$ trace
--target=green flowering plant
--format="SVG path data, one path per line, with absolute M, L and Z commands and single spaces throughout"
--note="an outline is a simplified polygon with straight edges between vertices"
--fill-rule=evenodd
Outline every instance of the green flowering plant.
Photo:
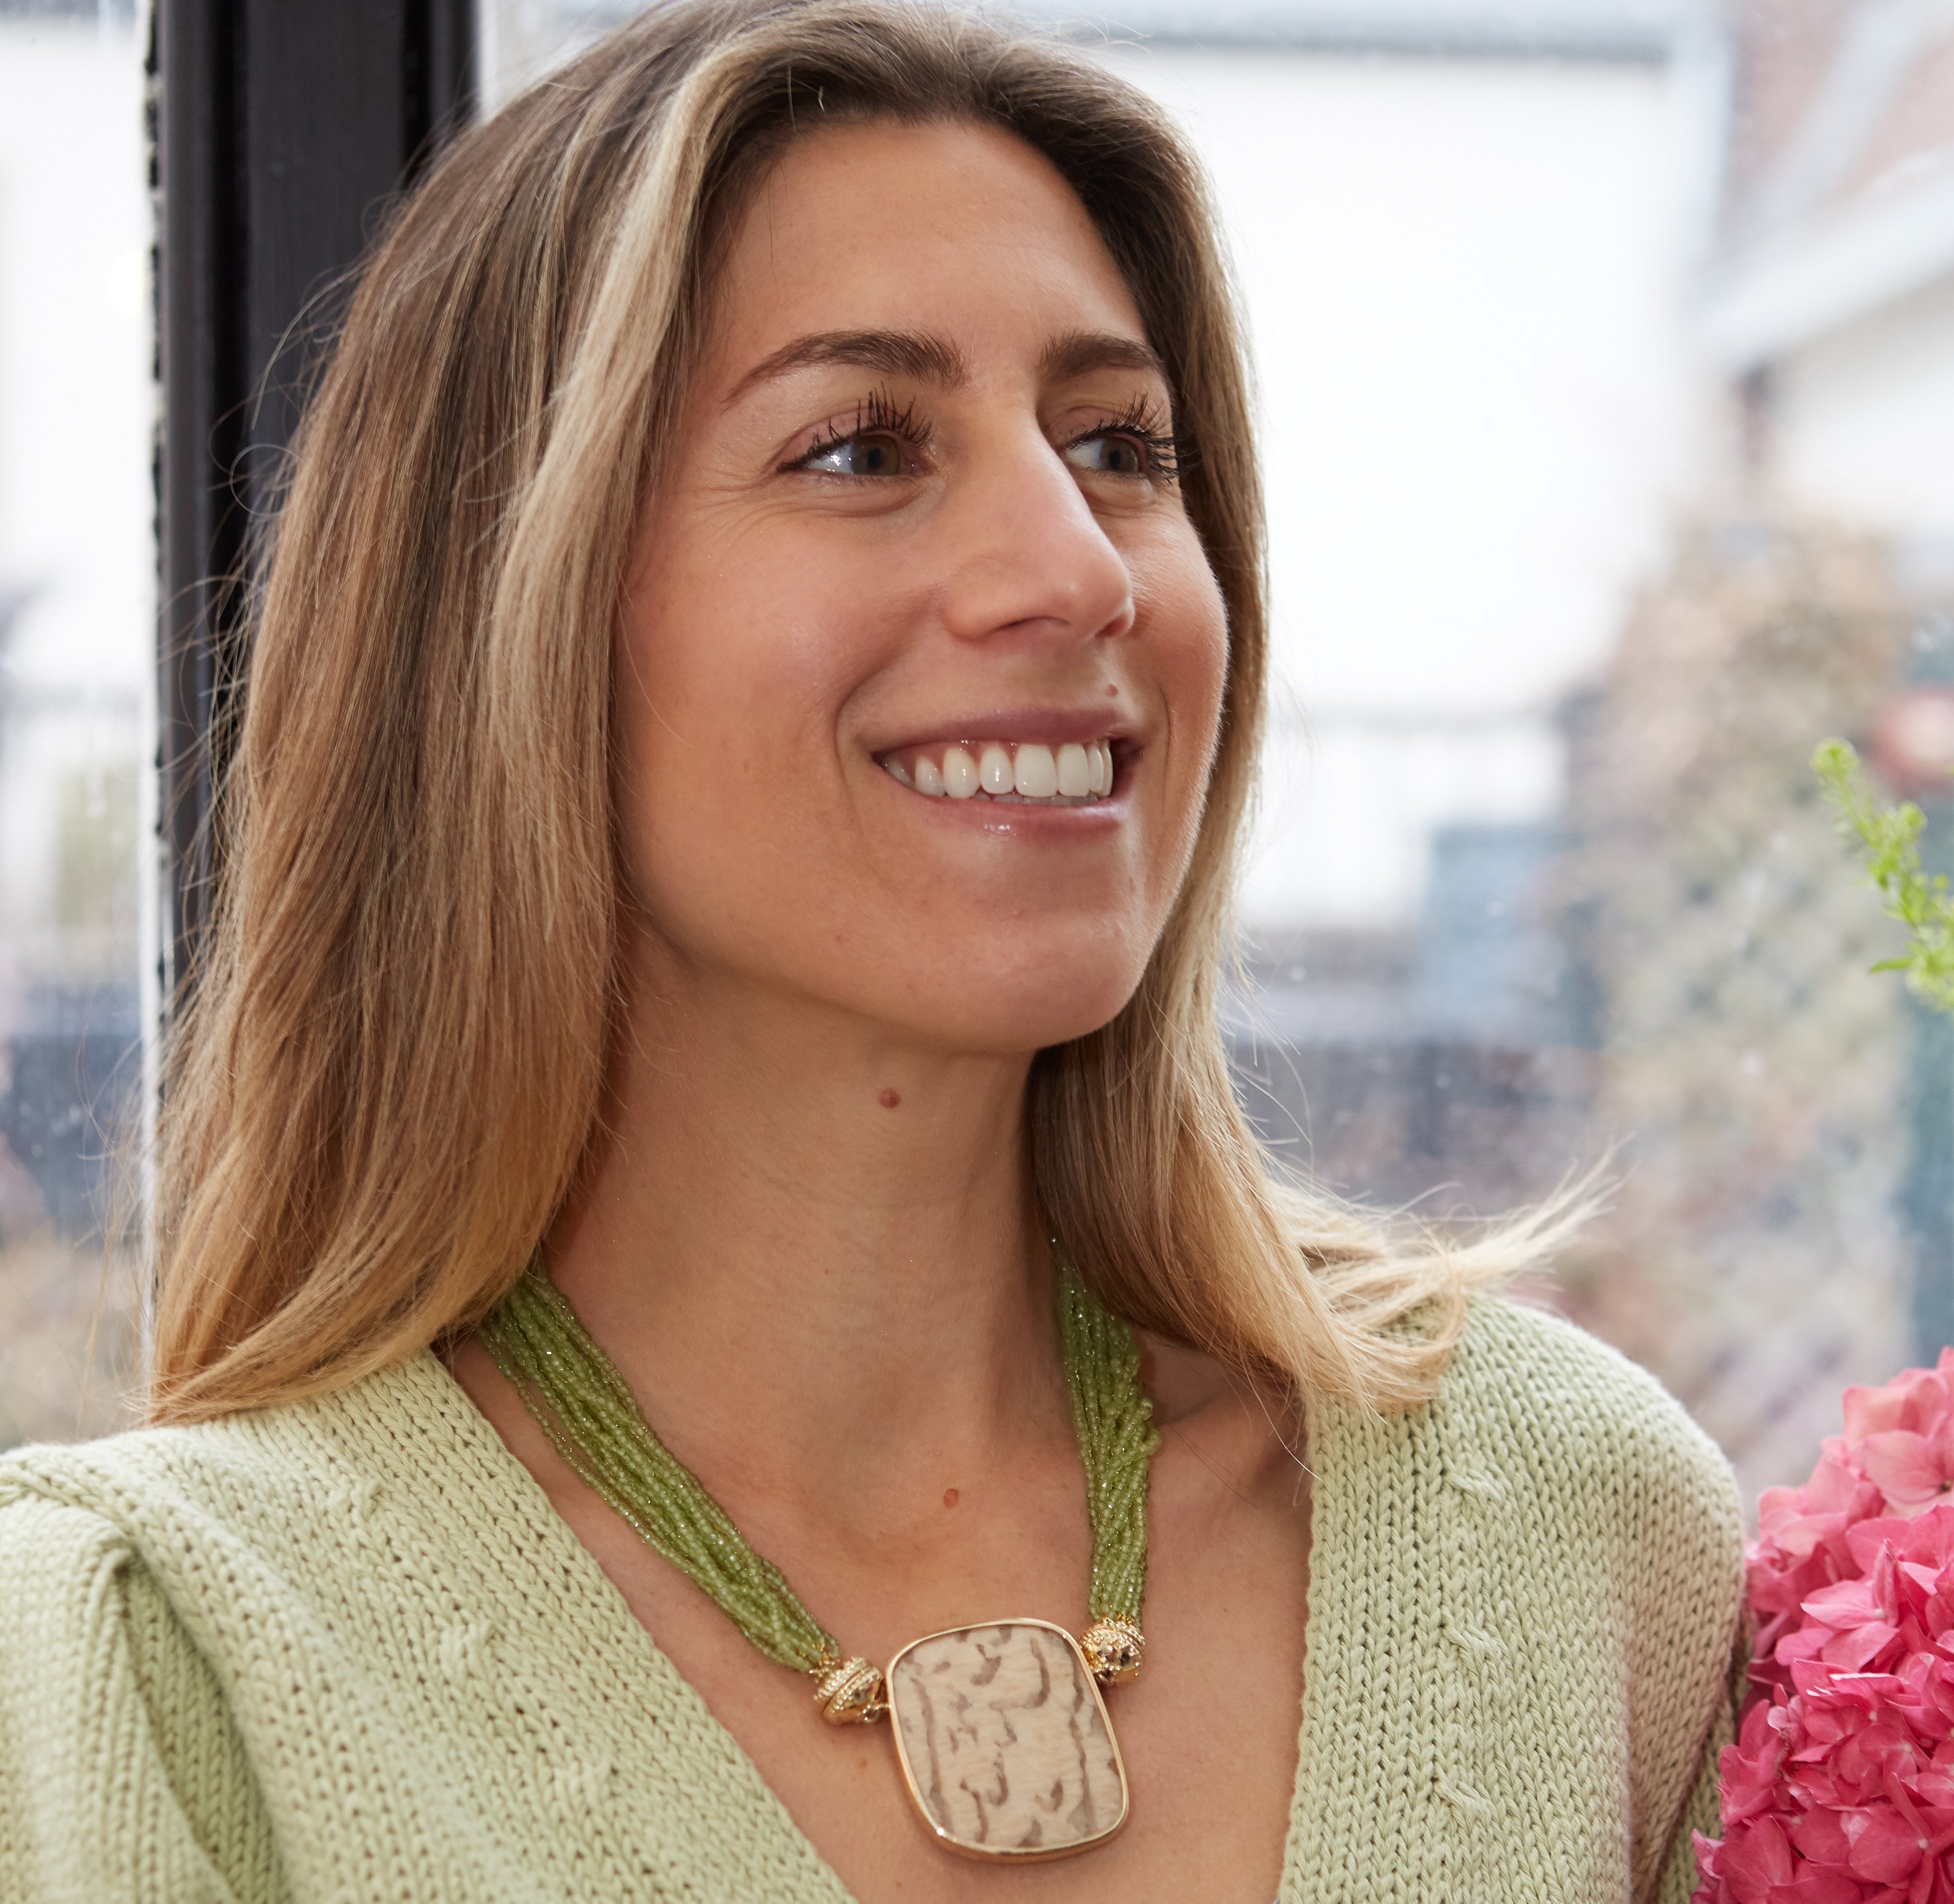
M 1888 806 L 1875 794 L 1852 746 L 1836 737 L 1820 743 L 1811 762 L 1826 799 L 1835 812 L 1842 837 L 1863 848 L 1870 881 L 1880 894 L 1883 908 L 1907 932 L 1908 947 L 1902 955 L 1878 963 L 1872 970 L 1902 972 L 1909 988 L 1928 1005 L 1954 1013 L 1954 903 L 1946 876 L 1927 875 L 1921 869 L 1918 840 L 1925 822 L 1920 808 L 1911 800 Z

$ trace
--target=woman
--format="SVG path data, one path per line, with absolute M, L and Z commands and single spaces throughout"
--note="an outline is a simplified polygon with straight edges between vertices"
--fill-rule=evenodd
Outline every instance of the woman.
M 1458 1249 L 1398 1234 L 1272 1177 L 1232 1101 L 1213 1011 L 1233 849 L 1253 765 L 1264 663 L 1258 508 L 1235 322 L 1193 165 L 1152 108 L 1089 61 L 966 17 L 877 0 L 691 0 L 652 11 L 463 140 L 379 247 L 303 432 L 263 589 L 248 709 L 226 803 L 221 920 L 173 1056 L 159 1170 L 159 1282 L 149 1430 L 88 1448 L 27 1451 L 1 1470 L 0 1890 L 27 1899 L 1522 1899 L 1685 1898 L 1728 1717 L 1739 1522 L 1722 1463 L 1653 1384 L 1563 1324 L 1473 1292 L 1551 1246 L 1545 1217 Z

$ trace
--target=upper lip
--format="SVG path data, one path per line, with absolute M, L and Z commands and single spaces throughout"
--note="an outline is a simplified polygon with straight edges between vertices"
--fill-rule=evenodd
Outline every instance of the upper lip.
M 1040 743 L 1053 746 L 1096 741 L 1126 741 L 1133 737 L 1131 724 L 1098 709 L 1063 710 L 1048 708 L 986 712 L 940 720 L 873 746 L 869 751 L 878 756 L 906 748 L 963 743 Z

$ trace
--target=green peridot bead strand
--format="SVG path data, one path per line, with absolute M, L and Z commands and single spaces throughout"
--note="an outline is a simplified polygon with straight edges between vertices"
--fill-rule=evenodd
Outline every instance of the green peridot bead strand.
M 766 1657 L 794 1670 L 816 1673 L 840 1660 L 840 1649 L 796 1597 L 778 1568 L 752 1550 L 723 1510 L 649 1425 L 619 1372 L 591 1338 L 538 1261 L 478 1328 L 478 1337 L 559 1454 L 646 1544 L 695 1582 Z M 1107 1312 L 1059 1258 L 1057 1319 L 1085 1475 L 1094 1546 L 1089 1606 L 1093 1617 L 1139 1620 L 1146 1570 L 1146 1496 L 1149 1460 L 1160 1439 L 1138 1378 L 1138 1352 L 1127 1327 Z
M 839 1658 L 839 1651 L 774 1566 L 752 1549 L 716 1501 L 649 1427 L 623 1379 L 539 1265 L 532 1265 L 476 1334 L 562 1458 L 652 1549 L 680 1569 L 714 1600 L 761 1652 L 781 1665 L 811 1673 Z
M 1138 1381 L 1139 1353 L 1129 1327 L 1107 1312 L 1067 1266 L 1059 1278 L 1058 1302 L 1065 1367 L 1087 1484 L 1089 1512 L 1094 1539 L 1089 1608 L 1095 1620 L 1112 1618 L 1139 1623 L 1147 1570 L 1147 1494 L 1151 1459 L 1161 1438 L 1152 1421 L 1152 1406 Z

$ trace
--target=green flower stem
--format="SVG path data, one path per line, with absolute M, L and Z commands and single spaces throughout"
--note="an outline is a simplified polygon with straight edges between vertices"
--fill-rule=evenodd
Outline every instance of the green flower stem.
M 1811 762 L 1828 803 L 1833 807 L 1842 837 L 1858 842 L 1864 851 L 1870 879 L 1881 896 L 1883 909 L 1905 929 L 1908 947 L 1904 955 L 1877 963 L 1873 971 L 1902 971 L 1909 988 L 1932 1007 L 1954 1013 L 1954 906 L 1946 876 L 1927 875 L 1921 870 L 1918 841 L 1925 822 L 1920 808 L 1910 800 L 1890 807 L 1878 801 L 1861 766 L 1856 751 L 1843 740 L 1830 739 L 1818 746 Z

